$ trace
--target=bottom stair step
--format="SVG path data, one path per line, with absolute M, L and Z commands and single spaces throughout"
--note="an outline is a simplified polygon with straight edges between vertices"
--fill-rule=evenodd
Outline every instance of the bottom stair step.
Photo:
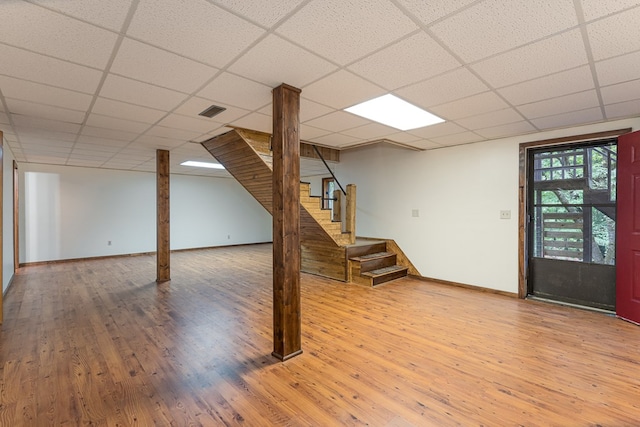
M 372 278 L 372 284 L 373 286 L 403 277 L 407 276 L 408 268 L 396 265 L 361 273 L 361 276 L 368 277 Z

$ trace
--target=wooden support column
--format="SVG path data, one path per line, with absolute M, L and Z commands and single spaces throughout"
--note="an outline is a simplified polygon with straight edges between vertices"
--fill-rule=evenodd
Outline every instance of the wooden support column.
M 273 322 L 274 347 L 273 356 L 283 361 L 302 353 L 301 344 L 300 275 L 300 156 L 299 121 L 300 89 L 283 84 L 273 89 L 273 135 L 272 139 L 273 157 Z
M 3 224 L 0 224 L 0 324 L 4 323 L 3 322 L 3 297 L 4 291 L 3 284 L 4 286 L 3 277 L 3 270 L 2 266 L 4 265 L 3 242 Z M 4 150 L 3 143 L 4 145 L 3 133 L 4 132 L 0 131 L 0 223 L 2 218 L 2 213 L 4 212 L 3 201 L 3 174 Z
M 334 190 L 332 197 L 334 198 L 333 203 L 332 217 L 332 221 L 336 222 L 340 222 L 342 217 L 341 213 L 342 209 L 342 191 L 340 190 Z
M 354 244 L 356 239 L 356 184 L 348 184 L 346 191 L 346 210 L 345 223 L 346 232 L 350 232 L 351 244 Z
M 157 274 L 157 282 L 162 283 L 170 280 L 170 193 L 170 174 L 169 151 L 156 149 L 157 161 L 156 177 L 157 179 Z

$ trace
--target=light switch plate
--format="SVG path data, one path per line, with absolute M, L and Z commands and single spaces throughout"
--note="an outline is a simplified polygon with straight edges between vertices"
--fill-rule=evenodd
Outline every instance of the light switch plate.
M 500 213 L 500 219 L 511 219 L 511 211 L 509 210 L 501 210 Z

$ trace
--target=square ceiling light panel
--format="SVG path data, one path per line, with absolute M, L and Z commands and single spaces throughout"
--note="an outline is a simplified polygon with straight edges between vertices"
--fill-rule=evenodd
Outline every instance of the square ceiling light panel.
M 394 128 L 404 131 L 428 126 L 444 122 L 444 119 L 434 115 L 391 94 L 387 94 L 353 106 L 345 109 L 345 111 Z

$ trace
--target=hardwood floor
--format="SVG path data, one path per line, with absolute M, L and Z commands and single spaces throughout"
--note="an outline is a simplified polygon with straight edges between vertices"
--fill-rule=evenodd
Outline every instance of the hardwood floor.
M 20 271 L 5 299 L 5 315 L 0 344 L 0 426 L 94 425 L 185 426 L 249 425 L 496 426 L 640 426 L 640 327 L 601 314 L 404 278 L 373 289 L 302 274 L 302 355 L 283 363 L 272 357 L 271 245 L 260 245 L 172 253 L 172 282 L 155 284 L 155 258 L 144 256 L 29 267 Z

